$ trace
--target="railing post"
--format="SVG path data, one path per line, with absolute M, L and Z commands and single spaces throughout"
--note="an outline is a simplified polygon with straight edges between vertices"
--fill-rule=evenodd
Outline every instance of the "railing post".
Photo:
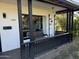
M 36 47 L 32 46 L 35 44 L 30 42 L 29 45 L 28 49 L 29 47 L 28 53 L 29 51 L 28 55 L 28 59 L 34 59 L 34 48 Z

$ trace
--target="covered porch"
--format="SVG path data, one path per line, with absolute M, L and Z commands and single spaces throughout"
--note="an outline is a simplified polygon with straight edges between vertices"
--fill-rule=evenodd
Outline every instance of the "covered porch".
M 20 48 L 19 50 L 15 50 L 16 52 L 14 53 L 20 53 L 16 55 L 17 54 L 13 54 L 17 56 L 12 59 L 18 59 L 19 59 L 19 56 L 22 59 L 35 59 L 37 56 L 37 59 L 38 59 L 38 57 L 49 52 L 50 51 L 52 51 L 54 49 L 58 48 L 58 47 L 68 43 L 72 42 L 72 38 L 73 22 L 73 12 L 76 10 L 78 10 L 78 5 L 72 3 L 68 1 L 56 0 L 45 0 L 39 1 L 41 0 L 36 0 L 32 1 L 32 0 L 25 1 L 21 0 L 17 0 L 18 17 L 19 24 L 19 28 L 20 42 Z M 67 15 L 67 21 L 66 32 L 65 33 L 61 33 L 57 35 L 55 35 L 55 19 L 56 21 L 55 16 L 56 14 L 60 14 L 62 13 L 66 13 Z M 32 26 L 34 26 L 33 19 L 33 15 L 40 15 L 44 17 L 42 18 L 46 19 L 44 21 L 43 19 L 43 24 L 41 28 L 41 24 L 39 27 L 35 28 Z M 23 30 L 23 26 L 24 26 L 22 22 L 23 17 L 24 17 L 27 16 L 29 20 L 28 19 L 29 24 L 28 22 L 29 26 L 29 37 L 26 37 L 26 32 L 28 32 L 28 30 Z M 1 53 L 1 55 L 8 55 L 6 51 L 5 53 Z M 6 57 L 11 59 L 9 56 L 4 56 Z M 9 53 L 8 51 L 9 55 L 13 52 L 11 52 Z M 29 8 L 24 8 L 27 6 Z M 47 22 L 45 23 L 44 23 L 45 21 Z M 24 4 L 23 6 L 21 5 Z M 24 12 L 24 14 L 22 13 Z M 1 58 L 3 58 L 2 56 Z M 33 7 L 34 6 L 36 7 Z M 23 12 L 22 11 L 23 9 Z M 27 11 L 29 12 L 26 12 Z

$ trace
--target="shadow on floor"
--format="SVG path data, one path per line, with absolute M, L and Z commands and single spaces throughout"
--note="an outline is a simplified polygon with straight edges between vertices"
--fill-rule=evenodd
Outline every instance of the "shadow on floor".
M 7 51 L 9 52 L 0 53 L 0 59 L 21 59 L 20 49 L 15 49 L 17 50 Z

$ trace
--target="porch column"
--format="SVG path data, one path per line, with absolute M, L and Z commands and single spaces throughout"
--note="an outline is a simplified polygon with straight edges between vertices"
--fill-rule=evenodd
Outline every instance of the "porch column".
M 67 32 L 70 32 L 73 28 L 73 11 L 69 11 L 71 12 L 67 11 Z
M 28 0 L 28 12 L 29 18 L 29 22 L 30 34 L 30 40 L 33 41 L 34 40 L 33 33 L 33 27 L 32 14 L 32 0 Z
M 73 36 L 72 30 L 73 32 L 73 10 L 68 10 L 67 13 L 67 33 L 68 31 L 71 35 L 71 40 Z
M 23 42 L 23 36 L 22 23 L 22 12 L 21 14 L 22 10 L 21 5 L 21 0 L 17 0 L 17 3 L 18 15 L 19 27 L 20 40 L 20 46 Z
M 75 12 L 71 11 L 71 42 L 73 39 L 73 19 L 74 13 Z
M 67 9 L 67 25 L 66 29 L 67 27 L 67 32 L 69 32 L 69 13 Z
M 24 40 L 23 36 L 22 25 L 22 12 L 21 14 L 22 10 L 21 5 L 21 0 L 17 0 L 17 3 L 18 15 L 19 26 L 19 30 L 20 42 L 20 47 L 21 59 L 23 59 L 23 58 L 24 53 L 23 55 L 24 46 L 22 45 L 23 43 L 23 38 Z

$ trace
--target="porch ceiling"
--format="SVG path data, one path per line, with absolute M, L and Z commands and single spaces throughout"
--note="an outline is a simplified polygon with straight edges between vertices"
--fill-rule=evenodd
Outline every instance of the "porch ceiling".
M 34 0 L 32 1 L 33 5 L 32 6 L 37 8 L 38 7 L 49 9 L 54 8 L 56 11 L 65 10 L 65 8 L 58 6 L 45 3 Z M 16 5 L 17 4 L 17 0 L 0 0 L 0 2 L 5 3 L 11 4 L 15 4 Z M 27 6 L 28 5 L 28 1 L 27 3 L 28 0 L 22 0 L 22 2 L 23 6 Z M 40 0 L 40 1 L 41 1 L 42 0 Z M 56 0 L 54 0 L 54 1 L 55 1 Z M 50 7 L 49 8 L 49 6 L 50 6 Z
M 73 9 L 74 10 L 79 9 L 79 5 L 76 1 L 75 3 L 75 0 L 36 0 L 39 1 L 46 3 L 52 4 L 53 6 L 57 6 L 66 8 Z M 0 2 L 8 3 L 12 3 L 10 4 L 14 3 L 12 4 L 16 3 L 17 0 L 0 0 Z M 28 0 L 21 0 L 25 2 L 26 1 Z
M 73 9 L 74 10 L 79 9 L 79 6 L 77 2 L 77 5 L 74 1 L 64 0 L 37 0 L 45 3 L 49 3 L 50 4 L 59 6 L 64 7 L 69 9 Z

